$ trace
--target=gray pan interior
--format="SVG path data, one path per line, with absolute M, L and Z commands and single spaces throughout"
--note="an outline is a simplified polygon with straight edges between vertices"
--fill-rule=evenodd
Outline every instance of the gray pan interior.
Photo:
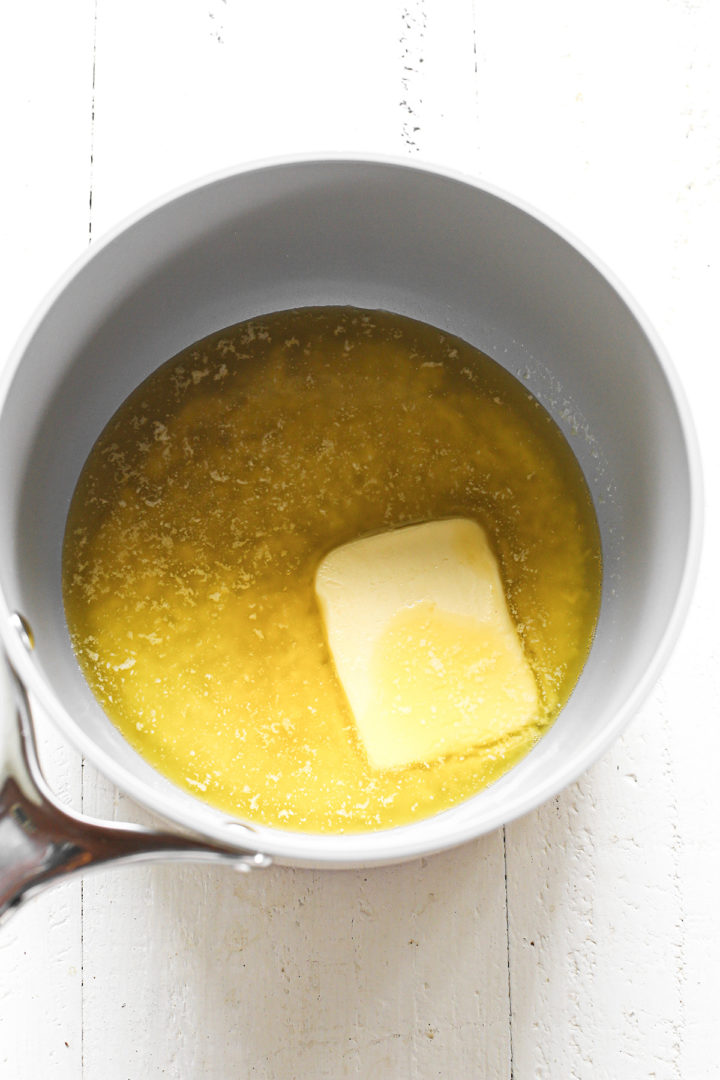
M 530 387 L 564 430 L 589 481 L 601 527 L 605 570 L 602 611 L 594 648 L 579 685 L 553 729 L 526 760 L 487 792 L 442 818 L 437 837 L 467 826 L 479 832 L 527 808 L 527 792 L 549 793 L 548 776 L 558 788 L 587 764 L 617 728 L 658 656 L 681 591 L 690 539 L 692 461 L 670 378 L 646 329 L 618 292 L 583 253 L 524 209 L 454 177 L 392 163 L 334 161 L 289 163 L 223 176 L 160 205 L 98 248 L 67 283 L 31 333 L 8 393 L 0 424 L 0 579 L 9 607 L 24 613 L 35 633 L 33 661 L 77 731 L 93 744 L 120 784 L 133 776 L 146 792 L 168 798 L 208 829 L 223 818 L 172 787 L 131 751 L 91 697 L 71 652 L 62 607 L 60 561 L 66 511 L 79 471 L 98 433 L 127 394 L 158 365 L 191 342 L 218 328 L 263 312 L 310 304 L 348 304 L 389 309 L 447 329 L 489 353 Z

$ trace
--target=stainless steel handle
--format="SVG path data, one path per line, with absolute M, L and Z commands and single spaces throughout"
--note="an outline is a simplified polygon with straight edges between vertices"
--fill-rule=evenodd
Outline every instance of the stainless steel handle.
M 134 824 L 99 821 L 74 812 L 58 804 L 43 777 L 38 758 L 29 701 L 24 687 L 5 657 L 0 652 L 0 923 L 7 919 L 23 902 L 70 874 L 110 862 L 165 860 L 225 861 L 241 872 L 269 865 L 270 859 L 261 853 L 213 844 L 187 836 L 148 829 Z

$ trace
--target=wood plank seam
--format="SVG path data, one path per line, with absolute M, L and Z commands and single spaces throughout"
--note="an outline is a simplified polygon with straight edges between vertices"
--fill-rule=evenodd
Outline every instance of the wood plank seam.
M 89 189 L 88 202 L 88 244 L 92 244 L 93 234 L 93 203 L 96 101 L 97 45 L 98 0 L 94 0 L 93 11 L 91 79 L 89 170 L 88 185 Z M 80 883 L 80 1055 L 81 1078 L 85 1076 L 85 888 L 84 877 Z M 80 797 L 81 813 L 85 810 L 85 757 L 81 760 L 80 779 Z

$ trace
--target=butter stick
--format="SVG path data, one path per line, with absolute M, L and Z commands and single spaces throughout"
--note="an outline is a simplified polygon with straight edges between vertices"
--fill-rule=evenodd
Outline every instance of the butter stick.
M 483 528 L 472 520 L 456 518 L 409 526 L 354 541 L 330 552 L 319 565 L 315 585 L 333 659 L 371 767 L 379 770 L 397 768 L 491 744 L 537 721 L 539 709 L 537 686 L 509 612 L 496 559 Z

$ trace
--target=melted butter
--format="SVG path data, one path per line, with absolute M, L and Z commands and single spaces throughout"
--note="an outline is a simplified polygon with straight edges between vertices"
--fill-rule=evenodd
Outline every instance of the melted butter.
M 490 783 L 528 751 L 568 698 L 590 647 L 599 604 L 601 569 L 597 525 L 582 474 L 559 429 L 517 381 L 469 345 L 420 323 L 384 313 L 331 308 L 280 313 L 216 333 L 162 366 L 121 405 L 91 452 L 73 498 L 65 538 L 63 581 L 68 626 L 81 669 L 106 712 L 136 749 L 174 782 L 239 817 L 300 830 L 355 831 L 399 824 L 450 807 Z M 483 523 L 501 567 L 505 595 L 542 699 L 537 723 L 488 742 L 401 769 L 373 770 L 366 757 L 330 656 L 313 584 L 318 565 L 329 550 L 362 536 L 415 522 L 458 516 Z M 477 649 L 495 648 L 469 627 L 465 645 L 458 645 L 456 617 L 432 623 L 446 672 L 465 671 Z M 429 612 L 420 610 L 389 626 L 377 662 L 383 670 L 401 637 L 421 633 Z M 474 705 L 453 699 L 454 679 L 439 680 L 412 665 L 398 673 L 383 679 L 429 680 L 459 713 Z

